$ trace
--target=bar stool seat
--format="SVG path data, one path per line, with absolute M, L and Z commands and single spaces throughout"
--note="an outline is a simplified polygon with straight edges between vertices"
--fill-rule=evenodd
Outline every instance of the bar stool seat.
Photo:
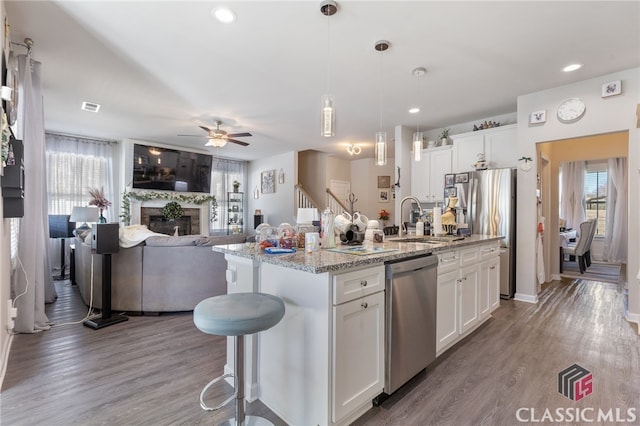
M 229 420 L 228 424 L 272 424 L 266 419 L 255 416 L 245 416 L 244 407 L 244 336 L 266 330 L 274 326 L 283 318 L 285 311 L 284 302 L 278 297 L 262 293 L 234 293 L 212 297 L 199 302 L 194 311 L 193 321 L 197 328 L 207 334 L 230 336 L 234 336 L 235 342 L 235 374 L 226 374 L 216 378 L 207 384 L 200 393 L 200 404 L 202 408 L 208 411 L 218 410 L 234 399 L 236 400 L 236 412 L 235 421 Z M 228 377 L 234 377 L 235 389 L 235 394 L 216 407 L 208 407 L 203 400 L 204 394 L 213 384 Z

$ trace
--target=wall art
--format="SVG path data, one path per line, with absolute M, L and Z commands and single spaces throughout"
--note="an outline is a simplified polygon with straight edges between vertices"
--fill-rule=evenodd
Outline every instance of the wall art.
M 621 80 L 616 80 L 618 81 L 613 81 L 602 85 L 601 97 L 607 97 L 621 94 L 622 92 L 621 84 Z
M 275 193 L 275 176 L 276 170 L 268 170 L 270 171 L 265 171 L 261 173 L 261 192 L 264 194 L 271 193 Z

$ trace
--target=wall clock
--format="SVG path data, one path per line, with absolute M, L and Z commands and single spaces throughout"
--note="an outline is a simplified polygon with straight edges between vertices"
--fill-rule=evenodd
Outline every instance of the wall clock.
M 586 106 L 584 102 L 578 98 L 572 98 L 562 102 L 558 107 L 557 112 L 557 116 L 560 121 L 565 122 L 571 122 L 576 121 L 584 115 L 586 111 Z

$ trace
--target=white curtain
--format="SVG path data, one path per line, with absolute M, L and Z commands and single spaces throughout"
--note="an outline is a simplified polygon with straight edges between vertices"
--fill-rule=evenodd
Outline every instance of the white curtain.
M 240 183 L 240 192 L 244 192 L 244 205 L 246 208 L 247 202 L 247 197 L 250 192 L 246 186 L 247 162 L 242 161 L 214 158 L 213 160 L 211 194 L 215 196 L 218 204 L 218 211 L 217 220 L 211 223 L 211 233 L 213 234 L 226 232 L 229 218 L 228 205 L 227 203 L 228 193 L 233 191 L 233 182 L 236 181 Z M 247 215 L 244 211 L 244 232 L 247 232 Z
M 116 153 L 116 143 L 111 141 L 98 140 L 75 136 L 45 133 L 46 147 L 48 207 L 48 214 L 71 214 L 73 206 L 87 206 L 90 199 L 89 188 L 104 188 L 105 197 L 113 203 L 117 195 L 113 192 L 113 164 Z M 59 270 L 61 245 L 58 239 L 49 239 L 50 264 Z M 109 222 L 117 222 L 119 217 L 114 205 L 103 212 Z M 65 244 L 65 264 L 70 266 L 69 244 Z
M 627 207 L 628 203 L 627 196 L 627 162 L 626 158 L 612 158 L 608 160 L 608 179 L 604 250 L 603 254 L 606 261 L 613 262 L 626 263 L 627 259 Z
M 114 204 L 116 195 L 113 186 L 113 165 L 117 143 L 110 141 L 105 141 L 73 136 L 48 133 L 45 136 L 46 141 L 48 197 L 49 214 L 70 214 L 74 206 L 87 206 L 90 199 L 89 188 L 103 188 L 105 197 Z M 119 214 L 112 205 L 103 212 L 109 223 L 118 221 Z
M 577 161 L 575 162 L 565 162 L 560 164 L 561 172 L 561 182 L 560 217 L 566 219 L 566 227 L 578 230 L 580 224 L 586 220 L 586 203 L 584 194 L 585 190 L 586 170 L 586 165 L 584 161 Z
M 19 90 L 18 95 L 21 102 L 18 112 L 17 123 L 17 138 L 23 141 L 24 150 L 25 184 L 24 207 L 25 213 L 21 221 L 18 239 L 18 266 L 12 277 L 12 295 L 15 299 L 18 314 L 15 325 L 15 332 L 31 333 L 51 328 L 44 310 L 45 303 L 52 302 L 57 298 L 49 264 L 48 243 L 48 218 L 47 214 L 44 133 L 44 120 L 41 84 L 41 64 L 32 60 L 31 52 L 27 55 L 22 55 L 18 57 L 19 79 Z

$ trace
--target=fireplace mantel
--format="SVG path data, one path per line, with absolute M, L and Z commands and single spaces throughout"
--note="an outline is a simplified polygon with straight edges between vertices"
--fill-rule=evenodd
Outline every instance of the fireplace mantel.
M 199 212 L 199 221 L 200 225 L 199 234 L 204 235 L 209 235 L 210 231 L 208 226 L 210 218 L 210 203 L 194 204 L 195 203 L 182 202 L 178 200 L 169 198 L 165 199 L 157 199 L 142 201 L 134 198 L 130 198 L 130 224 L 139 224 L 148 225 L 148 223 L 143 223 L 142 212 L 142 208 L 163 208 L 168 203 L 174 201 L 178 203 L 184 209 L 197 209 Z M 197 196 L 202 194 L 193 194 Z M 180 193 L 183 194 L 191 194 L 189 193 Z

